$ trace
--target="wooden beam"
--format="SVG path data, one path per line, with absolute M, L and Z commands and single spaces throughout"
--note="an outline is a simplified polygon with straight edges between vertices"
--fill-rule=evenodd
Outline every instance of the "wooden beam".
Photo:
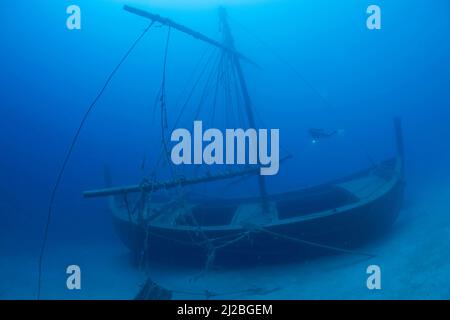
M 201 33 L 187 27 L 181 24 L 175 22 L 168 18 L 162 17 L 158 15 L 149 12 L 126 5 L 122 8 L 126 11 L 148 19 L 155 21 L 173 28 L 179 31 L 189 35 L 197 39 L 212 45 L 216 47 L 229 52 L 239 58 L 256 66 L 257 64 L 242 54 L 238 52 L 234 49 L 226 46 L 220 42 L 206 36 Z
M 257 174 L 259 173 L 260 167 L 247 169 L 231 172 L 223 173 L 215 175 L 206 175 L 195 178 L 171 180 L 164 182 L 148 182 L 137 185 L 133 185 L 100 189 L 87 191 L 83 192 L 83 197 L 88 198 L 110 196 L 124 194 L 142 192 L 142 191 L 149 192 L 154 192 L 160 190 L 174 188 L 180 186 L 186 186 L 215 181 L 224 180 L 246 175 Z
M 224 180 L 246 175 L 259 174 L 261 166 L 257 166 L 252 168 L 216 174 L 217 175 L 204 175 L 199 177 L 186 179 L 171 180 L 163 182 L 150 182 L 134 185 L 91 190 L 83 192 L 83 197 L 88 198 L 101 197 L 140 192 L 144 191 L 147 192 L 154 192 L 159 190 L 175 188 L 175 187 L 192 185 L 209 182 Z M 293 156 L 289 155 L 280 160 L 280 164 Z

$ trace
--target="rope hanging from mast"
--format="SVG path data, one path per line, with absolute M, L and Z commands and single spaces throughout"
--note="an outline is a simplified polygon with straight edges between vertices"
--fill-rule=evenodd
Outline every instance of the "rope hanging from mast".
M 49 228 L 51 221 L 53 210 L 53 206 L 57 193 L 68 163 L 70 159 L 81 132 L 89 116 L 92 112 L 111 81 L 117 72 L 144 36 L 150 29 L 153 26 L 154 22 L 153 20 L 144 30 L 133 43 L 109 75 L 101 89 L 89 106 L 83 116 L 69 146 L 68 150 L 63 160 L 61 168 L 57 175 L 56 181 L 52 189 L 48 207 L 46 223 L 45 225 L 43 238 L 38 260 L 38 278 L 37 299 L 41 299 L 41 290 L 42 272 L 43 260 L 47 243 Z
M 163 65 L 163 70 L 161 88 L 160 102 L 161 112 L 161 135 L 163 147 L 167 162 L 168 162 L 172 178 L 175 178 L 175 170 L 171 162 L 169 149 L 167 144 L 167 140 L 166 133 L 168 128 L 168 124 L 166 102 L 166 77 L 167 61 L 169 42 L 170 40 L 171 28 L 169 25 L 167 36 L 165 47 Z

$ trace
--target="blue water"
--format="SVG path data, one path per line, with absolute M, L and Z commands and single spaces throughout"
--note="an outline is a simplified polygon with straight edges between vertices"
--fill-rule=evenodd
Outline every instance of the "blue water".
M 111 71 L 149 22 L 122 10 L 123 3 L 161 14 L 220 41 L 217 8 L 221 3 L 227 8 L 237 49 L 256 62 L 258 67 L 242 62 L 259 127 L 280 128 L 281 157 L 289 152 L 294 158 L 281 164 L 279 174 L 266 179 L 269 192 L 280 192 L 322 183 L 367 167 L 396 153 L 391 119 L 396 116 L 403 118 L 407 185 L 404 210 L 390 235 L 373 247 L 387 265 L 386 277 L 393 285 L 373 296 L 364 288 L 366 263 L 345 267 L 336 260 L 315 262 L 314 272 L 302 263 L 278 267 L 258 266 L 258 271 L 239 271 L 241 275 L 252 274 L 252 283 L 241 282 L 240 286 L 281 287 L 297 276 L 298 268 L 304 271 L 298 289 L 282 289 L 268 296 L 272 298 L 449 298 L 445 281 L 450 275 L 450 260 L 444 244 L 449 242 L 448 199 L 450 184 L 450 125 L 450 83 L 449 4 L 447 0 L 347 1 L 318 0 L 246 1 L 238 4 L 234 1 L 113 1 L 18 1 L 0 4 L 0 99 L 1 103 L 0 134 L 1 161 L 0 172 L 0 299 L 36 298 L 37 262 L 51 191 L 73 136 L 87 108 L 103 85 Z M 160 152 L 160 109 L 153 106 L 161 84 L 167 27 L 154 26 L 145 36 L 119 70 L 89 116 L 74 149 L 56 196 L 44 261 L 43 298 L 133 298 L 144 275 L 129 262 L 128 252 L 118 239 L 111 223 L 111 215 L 105 199 L 84 199 L 81 191 L 104 186 L 103 167 L 110 167 L 115 185 L 139 183 L 150 171 Z M 210 46 L 172 29 L 168 47 L 166 85 L 168 123 L 172 127 L 181 108 L 176 101 L 183 89 L 196 79 L 196 62 L 204 63 L 213 52 Z M 198 270 L 166 266 L 152 270 L 154 276 L 169 287 L 186 288 Z M 249 179 L 228 189 L 200 187 L 195 190 L 213 196 L 258 195 L 256 179 Z M 227 291 L 227 280 L 237 277 L 228 270 L 213 270 L 193 286 Z M 79 263 L 85 275 L 82 291 L 68 291 L 65 287 L 65 266 Z M 366 29 L 366 7 L 375 3 L 382 8 L 382 30 Z M 344 133 L 313 145 L 307 133 L 308 128 L 342 129 Z M 72 4 L 79 5 L 82 13 L 82 30 L 68 30 L 66 8 Z M 209 124 L 222 128 L 236 123 L 227 119 L 226 102 L 219 102 L 214 120 Z M 197 105 L 187 106 L 179 126 L 191 127 Z M 325 284 L 330 282 L 327 272 L 336 267 L 337 283 L 347 289 L 333 291 Z M 206 121 L 211 115 L 211 97 L 206 100 L 199 118 Z M 416 265 L 422 259 L 417 250 L 432 254 L 426 269 Z M 411 282 L 395 281 L 396 270 L 407 270 Z M 415 255 L 396 255 L 395 265 L 389 264 L 389 253 L 410 251 Z M 158 179 L 169 178 L 166 166 L 157 170 Z M 425 280 L 432 271 L 440 272 L 430 283 Z M 198 103 L 205 82 L 192 99 Z M 429 238 L 421 232 L 422 225 L 430 233 L 437 236 Z M 229 115 L 237 117 L 243 112 L 234 110 Z M 427 239 L 426 247 L 413 247 Z M 357 293 L 349 293 L 356 285 Z

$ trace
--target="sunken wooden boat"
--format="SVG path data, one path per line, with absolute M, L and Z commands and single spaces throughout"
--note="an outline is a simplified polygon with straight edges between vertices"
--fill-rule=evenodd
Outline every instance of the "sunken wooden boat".
M 235 199 L 190 199 L 189 203 L 173 203 L 168 199 L 154 197 L 151 202 L 142 202 L 138 210 L 129 208 L 130 199 L 124 200 L 122 195 L 136 187 L 142 190 L 170 188 L 169 184 L 145 185 L 117 188 L 109 188 L 85 193 L 86 197 L 109 194 L 114 224 L 123 243 L 139 258 L 144 254 L 146 259 L 188 263 L 206 262 L 213 257 L 216 264 L 235 264 L 261 262 L 275 262 L 293 259 L 298 260 L 326 254 L 343 253 L 356 253 L 355 249 L 370 240 L 388 230 L 395 220 L 402 206 L 404 186 L 403 163 L 403 146 L 400 121 L 396 119 L 395 124 L 398 151 L 398 155 L 379 164 L 350 176 L 311 188 L 267 196 L 268 209 L 264 210 L 260 197 Z M 189 183 L 188 179 L 178 183 Z
M 245 262 L 271 262 L 284 261 L 291 258 L 299 260 L 325 254 L 352 252 L 355 248 L 387 230 L 395 220 L 402 206 L 404 183 L 402 173 L 402 161 L 399 157 L 384 161 L 375 167 L 360 172 L 348 177 L 312 188 L 296 191 L 272 195 L 268 197 L 270 209 L 263 215 L 260 199 L 256 198 L 200 201 L 192 202 L 175 215 L 162 215 L 154 219 L 148 224 L 133 220 L 119 199 L 112 201 L 113 218 L 115 226 L 123 243 L 138 256 L 145 251 L 151 259 L 186 262 L 206 261 L 209 254 L 214 254 L 216 264 L 237 264 Z M 162 199 L 160 203 L 153 203 L 144 210 L 143 222 L 168 203 Z M 195 219 L 180 218 L 184 215 Z
M 144 180 L 137 185 L 113 187 L 109 183 L 105 189 L 99 189 L 85 192 L 84 197 L 109 197 L 114 224 L 122 241 L 135 255 L 139 261 L 159 261 L 188 263 L 197 262 L 211 264 L 237 264 L 259 262 L 272 263 L 289 259 L 303 259 L 326 254 L 345 253 L 365 254 L 358 251 L 358 247 L 386 231 L 393 223 L 398 215 L 402 205 L 404 186 L 404 160 L 401 121 L 397 118 L 394 122 L 397 151 L 396 155 L 371 167 L 346 177 L 311 188 L 275 194 L 267 194 L 264 177 L 258 175 L 259 197 L 225 199 L 185 197 L 164 197 L 157 191 L 189 187 L 189 186 L 255 174 L 260 168 L 251 168 L 212 175 L 208 174 L 165 181 Z M 255 127 L 252 105 L 240 63 L 250 60 L 236 51 L 227 22 L 225 12 L 221 12 L 222 29 L 225 33 L 224 42 L 220 43 L 173 21 L 135 8 L 124 7 L 130 12 L 180 31 L 220 49 L 237 76 L 238 83 L 249 125 Z M 164 90 L 161 90 L 161 100 L 162 119 L 165 108 Z

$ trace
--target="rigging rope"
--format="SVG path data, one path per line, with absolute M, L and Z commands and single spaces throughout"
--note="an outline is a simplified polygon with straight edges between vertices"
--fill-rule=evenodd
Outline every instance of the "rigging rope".
M 217 100 L 218 97 L 220 80 L 222 75 L 222 71 L 220 70 L 218 70 L 214 88 L 214 92 L 212 105 L 210 119 L 211 126 L 215 127 L 214 126 L 215 112 L 216 112 Z M 221 58 L 219 61 L 219 67 L 221 64 Z
M 170 41 L 171 27 L 169 27 L 168 30 L 166 42 L 164 55 L 163 70 L 160 101 L 161 105 L 161 131 L 162 141 L 167 162 L 168 162 L 171 174 L 173 179 L 175 176 L 175 170 L 172 164 L 166 139 L 166 131 L 168 128 L 168 124 L 166 104 L 166 74 L 167 60 L 169 43 Z
M 207 69 L 208 65 L 210 64 L 215 52 L 214 50 L 212 53 L 206 62 L 206 63 L 193 85 L 193 86 L 188 94 L 188 96 L 186 100 L 182 106 L 180 112 L 177 117 L 175 121 L 173 126 L 172 131 L 175 130 L 176 127 L 181 119 L 181 117 L 195 90 L 202 77 L 202 76 Z M 163 157 L 164 149 L 162 145 L 161 146 L 159 155 L 149 175 L 155 178 L 157 169 L 159 167 Z M 207 52 L 206 49 L 201 59 L 198 61 L 197 65 L 200 65 L 200 63 L 203 59 Z M 176 107 L 179 103 L 180 97 L 179 97 L 175 106 Z
M 217 67 L 219 63 L 220 62 L 216 61 L 210 71 L 206 79 L 206 80 L 200 99 L 197 109 L 196 108 L 194 119 L 196 120 L 198 119 L 203 106 L 204 105 L 206 100 L 210 93 L 209 86 L 211 86 L 212 80 L 213 77 L 215 72 L 217 72 Z
M 57 178 L 52 190 L 48 207 L 46 223 L 38 260 L 38 278 L 37 299 L 39 300 L 41 296 L 42 265 L 48 238 L 48 233 L 53 211 L 53 206 L 56 196 L 58 190 L 67 165 L 70 159 L 81 132 L 89 115 L 93 110 L 96 104 L 108 86 L 111 80 L 124 62 L 135 48 L 140 41 L 153 25 L 155 23 L 152 21 L 133 43 L 110 74 L 101 89 L 87 109 L 71 142 L 68 150 L 65 156 L 61 167 L 58 173 Z
M 203 75 L 206 71 L 208 67 L 211 63 L 217 51 L 213 51 L 207 61 L 204 67 L 198 76 L 191 89 L 186 100 L 182 106 L 179 114 L 178 115 L 173 127 L 173 131 L 175 129 L 181 119 L 187 105 L 190 101 L 192 97 L 194 92 L 198 85 Z
M 233 18 L 229 17 L 230 21 L 231 20 L 237 25 L 244 31 L 251 36 L 270 51 L 276 58 L 286 66 L 303 82 L 309 87 L 311 91 L 315 93 L 324 104 L 329 108 L 334 109 L 334 107 L 319 91 L 319 90 L 314 87 L 296 68 L 268 43 L 259 37 L 242 24 L 237 21 Z
M 230 17 L 228 18 L 250 36 L 252 37 L 263 46 L 267 48 L 269 52 L 283 64 L 296 76 L 321 100 L 324 105 L 336 115 L 337 115 L 337 108 L 304 76 L 302 74 L 296 67 L 285 58 L 271 45 L 258 36 L 252 31 L 234 18 Z M 373 164 L 374 162 L 370 154 L 365 146 L 360 143 L 356 142 L 359 148 L 370 163 Z
M 241 90 L 239 88 L 238 83 L 238 79 L 237 70 L 233 67 L 232 75 L 235 93 L 236 105 L 236 110 L 238 119 L 238 123 L 244 123 L 244 119 L 246 119 L 245 115 L 244 114 L 244 107 L 242 106 L 243 102 L 243 98 Z M 256 109 L 259 109 L 257 108 L 253 108 L 254 114 Z

